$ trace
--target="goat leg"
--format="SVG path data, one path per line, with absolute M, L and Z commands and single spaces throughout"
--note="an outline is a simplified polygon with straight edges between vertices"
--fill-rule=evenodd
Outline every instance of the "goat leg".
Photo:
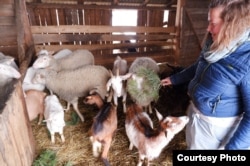
M 105 141 L 103 146 L 103 150 L 102 155 L 101 157 L 103 162 L 105 166 L 110 166 L 109 162 L 107 158 L 109 150 L 111 145 L 112 139 L 112 137 L 108 137 Z

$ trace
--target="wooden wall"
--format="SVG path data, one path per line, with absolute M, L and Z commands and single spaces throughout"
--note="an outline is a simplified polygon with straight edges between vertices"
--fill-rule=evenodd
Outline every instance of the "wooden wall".
M 81 48 L 90 50 L 94 54 L 97 64 L 103 65 L 107 67 L 111 66 L 116 56 L 118 55 L 126 59 L 130 64 L 136 57 L 143 56 L 150 56 L 158 62 L 175 62 L 175 50 L 176 46 L 175 37 L 175 26 L 173 25 L 167 27 L 163 27 L 163 21 L 164 7 L 157 10 L 150 8 L 132 8 L 138 10 L 138 21 L 136 27 L 122 26 L 112 26 L 112 9 L 117 9 L 112 7 L 75 5 L 53 4 L 27 3 L 27 9 L 29 16 L 34 42 L 36 46 L 36 50 L 45 49 L 57 51 L 64 48 L 68 48 L 73 50 Z M 124 50 L 129 48 L 136 48 L 138 52 L 115 53 L 114 50 Z M 126 32 L 134 32 L 136 35 L 127 35 Z M 129 40 L 129 41 L 133 40 L 133 43 L 125 43 Z
M 34 52 L 31 46 L 32 46 L 32 39 L 30 33 L 29 35 L 30 28 L 24 28 L 24 26 L 27 26 L 28 20 L 24 1 L 20 0 L 1 0 L 0 3 L 0 52 L 2 52 L 6 55 L 14 56 L 19 67 L 19 70 L 22 75 L 21 79 L 16 81 L 15 84 L 11 85 L 12 90 L 5 96 L 0 95 L 2 97 L 0 101 L 3 102 L 3 107 L 0 112 L 0 163 L 1 166 L 26 166 L 31 165 L 35 156 L 35 144 L 34 139 L 31 128 L 28 118 L 26 107 L 24 100 L 23 91 L 21 85 L 21 81 L 24 76 L 26 70 L 30 60 Z
M 183 65 L 183 66 L 187 66 L 191 64 L 195 61 L 196 61 L 200 53 L 202 47 L 203 41 L 206 35 L 206 31 L 208 23 L 207 19 L 208 13 L 208 7 L 210 0 L 202 0 L 204 1 L 196 0 L 180 0 L 183 1 L 183 6 L 181 14 L 180 25 L 181 25 L 180 42 L 180 52 L 179 63 Z

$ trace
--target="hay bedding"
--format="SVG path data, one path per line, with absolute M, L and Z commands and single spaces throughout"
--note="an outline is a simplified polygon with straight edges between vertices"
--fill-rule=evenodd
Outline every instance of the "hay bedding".
M 42 151 L 47 149 L 52 150 L 56 152 L 58 166 L 63 166 L 69 163 L 75 166 L 103 166 L 102 162 L 97 158 L 93 157 L 92 152 L 92 147 L 91 143 L 89 139 L 88 131 L 92 124 L 92 118 L 96 115 L 97 111 L 94 106 L 89 106 L 82 104 L 79 107 L 85 119 L 83 123 L 79 120 L 76 125 L 70 125 L 69 123 L 73 117 L 71 115 L 75 113 L 71 107 L 70 111 L 65 113 L 65 120 L 67 124 L 64 128 L 65 143 L 61 143 L 61 140 L 59 134 L 55 134 L 56 142 L 53 146 L 50 140 L 50 136 L 45 123 L 41 125 L 37 125 L 37 119 L 31 122 L 32 124 L 32 129 L 35 137 L 36 143 L 36 152 L 38 156 Z M 135 166 L 138 160 L 138 153 L 136 148 L 134 147 L 132 151 L 128 150 L 129 142 L 125 130 L 125 115 L 123 112 L 121 107 L 118 107 L 118 128 L 114 136 L 111 146 L 109 154 L 109 161 L 112 166 Z M 171 141 L 169 145 L 164 148 L 159 158 L 153 161 L 152 164 L 154 166 L 172 166 L 172 150 L 177 149 L 186 149 L 184 130 Z M 156 117 L 151 115 L 155 123 Z M 65 106 L 64 102 L 61 103 Z
M 70 165 L 79 166 L 103 166 L 102 161 L 98 158 L 93 157 L 92 150 L 92 145 L 89 139 L 89 134 L 88 132 L 92 124 L 93 117 L 97 114 L 97 110 L 98 110 L 95 106 L 91 106 L 83 104 L 82 99 L 80 99 L 79 108 L 85 119 L 82 123 L 78 118 L 78 122 L 75 124 L 71 124 L 74 117 L 71 115 L 76 115 L 72 108 L 67 112 L 65 114 L 65 120 L 67 124 L 64 128 L 65 143 L 62 143 L 59 134 L 56 133 L 55 138 L 55 144 L 53 145 L 50 140 L 50 136 L 45 123 L 41 125 L 37 125 L 37 119 L 31 122 L 32 128 L 36 142 L 36 151 L 37 157 L 43 150 L 51 150 L 56 152 L 57 162 L 57 166 L 65 166 L 70 163 Z M 136 166 L 138 159 L 138 152 L 135 146 L 131 152 L 128 148 L 129 142 L 125 130 L 125 114 L 123 113 L 121 100 L 119 98 L 118 117 L 118 128 L 115 134 L 110 148 L 108 157 L 109 161 L 112 166 Z M 179 149 L 186 149 L 185 136 L 184 130 L 175 136 L 175 137 L 163 150 L 159 158 L 154 160 L 151 164 L 153 166 L 172 166 L 172 151 Z M 166 110 L 166 105 L 160 104 L 157 109 L 163 114 L 162 110 Z M 155 114 L 150 115 L 155 123 L 157 122 Z M 164 96 L 163 100 L 160 96 L 160 103 L 164 103 L 166 96 Z M 60 101 L 65 108 L 66 104 L 64 101 Z M 171 109 L 166 111 L 171 112 Z M 126 102 L 129 104 L 130 101 Z

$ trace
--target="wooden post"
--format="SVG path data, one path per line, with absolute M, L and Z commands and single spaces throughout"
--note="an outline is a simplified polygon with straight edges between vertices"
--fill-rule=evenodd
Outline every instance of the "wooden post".
M 183 7 L 185 4 L 186 0 L 178 0 L 177 3 L 176 18 L 175 24 L 176 30 L 176 55 L 175 53 L 176 64 L 181 65 L 179 64 L 181 44 L 179 43 L 181 43 L 180 40 L 181 33 L 182 17 Z

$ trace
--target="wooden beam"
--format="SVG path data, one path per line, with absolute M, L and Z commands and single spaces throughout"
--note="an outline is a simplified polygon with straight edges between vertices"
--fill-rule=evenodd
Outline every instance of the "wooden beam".
M 62 25 L 58 26 L 33 26 L 32 25 L 31 30 L 33 34 L 38 33 L 108 33 L 123 32 L 127 32 L 146 33 L 175 33 L 176 29 L 174 26 L 170 27 L 150 27 L 122 26 L 100 26 L 82 25 Z

